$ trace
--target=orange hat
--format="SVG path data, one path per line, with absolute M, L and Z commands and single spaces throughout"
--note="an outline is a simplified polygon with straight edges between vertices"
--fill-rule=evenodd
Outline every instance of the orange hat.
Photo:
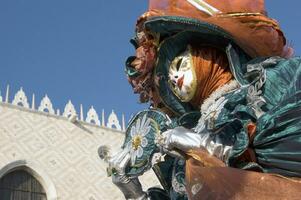
M 264 0 L 186 0 L 149 0 L 149 12 L 155 13 L 155 16 L 177 16 L 191 18 L 199 20 L 199 21 L 215 25 L 219 27 L 232 36 L 236 44 L 242 48 L 249 55 L 254 58 L 256 57 L 279 56 L 288 58 L 293 55 L 293 51 L 290 47 L 286 46 L 286 39 L 277 22 L 266 15 Z

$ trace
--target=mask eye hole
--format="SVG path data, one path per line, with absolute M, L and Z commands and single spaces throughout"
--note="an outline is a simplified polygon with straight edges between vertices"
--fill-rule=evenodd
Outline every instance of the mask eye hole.
M 178 62 L 177 63 L 176 68 L 178 72 L 182 64 L 183 58 L 180 58 Z

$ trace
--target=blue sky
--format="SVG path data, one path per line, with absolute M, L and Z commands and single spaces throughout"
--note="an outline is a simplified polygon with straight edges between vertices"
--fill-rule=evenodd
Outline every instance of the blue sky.
M 36 102 L 39 103 L 40 99 L 47 93 L 56 109 L 62 110 L 70 98 L 79 111 L 79 106 L 82 102 L 85 112 L 93 104 L 99 114 L 103 108 L 107 113 L 114 109 L 117 114 L 125 113 L 127 120 L 130 115 L 148 106 L 138 104 L 137 96 L 133 94 L 124 74 L 124 62 L 127 56 L 133 54 L 134 50 L 128 41 L 133 35 L 135 22 L 138 16 L 147 9 L 147 1 L 141 0 L 125 1 L 85 0 L 0 0 L 0 89 L 4 95 L 6 85 L 10 84 L 12 93 L 14 93 L 22 86 L 31 102 L 31 94 L 36 93 Z M 295 49 L 297 55 L 301 54 L 300 20 L 301 16 L 299 9 L 301 5 L 300 1 L 283 1 L 267 0 L 266 5 L 269 15 L 279 21 L 289 41 Z

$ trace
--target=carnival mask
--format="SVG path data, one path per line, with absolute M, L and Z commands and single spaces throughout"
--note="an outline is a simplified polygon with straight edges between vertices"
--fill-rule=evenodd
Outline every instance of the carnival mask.
M 170 66 L 169 71 L 169 84 L 174 94 L 183 102 L 188 102 L 194 97 L 196 90 L 197 83 L 195 71 L 192 61 L 192 59 L 190 47 L 188 47 L 188 49 L 177 57 L 175 57 Z

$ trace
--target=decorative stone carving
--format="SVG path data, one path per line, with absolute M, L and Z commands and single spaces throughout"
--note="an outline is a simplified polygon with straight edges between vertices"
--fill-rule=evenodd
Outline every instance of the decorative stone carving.
M 121 127 L 117 116 L 113 110 L 112 112 L 109 116 L 107 124 L 108 129 L 109 128 L 114 128 L 121 131 Z
M 1 94 L 1 90 L 0 92 L 0 102 L 3 102 L 3 98 Z
M 38 109 L 38 110 L 43 112 L 47 112 L 51 114 L 55 114 L 55 111 L 54 110 L 51 102 L 47 95 L 45 95 L 45 96 L 42 100 Z
M 63 116 L 68 118 L 72 116 L 76 116 L 77 114 L 74 106 L 71 101 L 72 100 L 69 100 L 65 107 L 63 114 Z
M 93 106 L 89 109 L 89 110 L 87 114 L 86 122 L 98 125 L 99 127 L 100 125 L 100 121 L 98 117 L 98 115 L 96 111 Z
M 5 103 L 9 103 L 9 85 L 7 85 L 6 92 Z
M 70 99 L 66 105 L 65 104 L 64 112 L 61 113 L 58 108 L 55 112 L 51 101 L 47 95 L 43 97 L 38 108 L 36 108 L 36 98 L 34 93 L 32 96 L 31 106 L 29 103 L 27 97 L 21 86 L 20 90 L 15 94 L 13 101 L 9 102 L 9 95 L 10 89 L 8 84 L 6 91 L 6 97 L 2 96 L 1 91 L 0 92 L 0 102 L 9 103 L 13 105 L 17 106 L 21 106 L 25 108 L 41 112 L 45 112 L 53 115 L 62 116 L 67 118 L 81 121 L 85 121 L 89 123 L 104 127 L 116 129 L 121 131 L 125 131 L 126 127 L 125 118 L 123 114 L 120 123 L 114 111 L 110 113 L 108 120 L 106 120 L 104 110 L 102 110 L 101 116 L 99 116 L 93 106 L 88 111 L 86 119 L 84 119 L 84 113 L 82 103 L 80 106 L 79 116 L 77 116 L 77 112 L 74 105 L 72 103 Z
M 14 105 L 21 106 L 27 108 L 29 108 L 29 104 L 28 103 L 27 98 L 24 91 L 23 92 L 22 86 L 19 91 L 15 94 L 12 104 Z
M 125 116 L 126 115 L 122 114 L 122 131 L 126 131 L 126 125 L 125 120 Z
M 84 121 L 84 115 L 83 110 L 83 106 L 84 105 L 80 104 L 80 121 Z
M 105 127 L 105 113 L 103 108 L 102 111 L 102 126 Z
M 35 110 L 35 94 L 33 94 L 32 97 L 32 102 L 31 109 L 34 110 Z

